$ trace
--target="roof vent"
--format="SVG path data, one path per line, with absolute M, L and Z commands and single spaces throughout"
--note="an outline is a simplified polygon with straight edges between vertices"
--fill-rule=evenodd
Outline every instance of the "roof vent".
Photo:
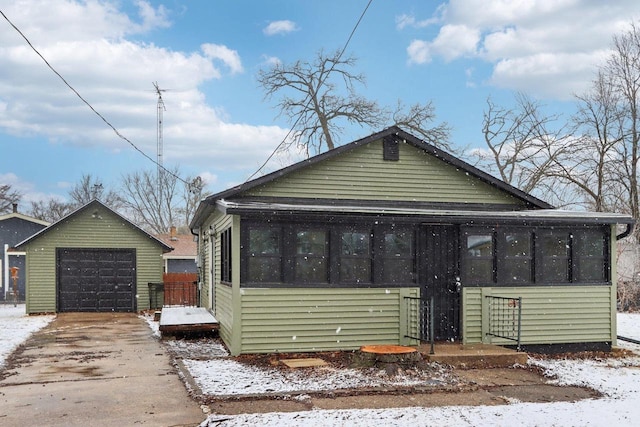
M 386 161 L 399 161 L 399 140 L 396 135 L 388 135 L 383 138 L 383 159 Z

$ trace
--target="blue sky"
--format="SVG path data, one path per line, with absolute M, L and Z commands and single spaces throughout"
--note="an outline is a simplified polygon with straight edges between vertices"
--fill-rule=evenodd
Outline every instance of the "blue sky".
M 192 0 L 140 1 L 0 0 L 0 8 L 62 76 L 103 116 L 149 157 L 156 159 L 156 97 L 152 82 L 164 89 L 164 166 L 178 166 L 183 177 L 201 175 L 214 193 L 246 180 L 267 158 L 288 132 L 288 122 L 276 116 L 275 100 L 265 100 L 255 75 L 275 60 L 288 64 L 298 60 L 312 61 L 318 50 L 332 51 L 342 48 L 369 0 L 277 1 Z M 386 106 L 433 101 L 439 121 L 446 121 L 453 129 L 452 142 L 459 147 L 482 147 L 481 120 L 487 97 L 507 106 L 517 91 L 525 92 L 547 106 L 549 112 L 572 113 L 573 95 L 587 90 L 597 68 L 608 55 L 612 36 L 625 30 L 640 14 L 640 3 L 635 0 L 604 2 L 596 0 L 520 1 L 495 0 L 407 1 L 373 0 L 346 51 L 359 59 L 353 71 L 366 75 L 367 86 L 358 88 L 359 93 Z M 121 139 L 62 83 L 4 19 L 0 17 L 0 183 L 9 183 L 24 194 L 21 204 L 52 197 L 63 198 L 84 173 L 98 177 L 108 189 L 116 186 L 123 174 L 157 167 Z M 350 127 L 338 141 L 345 144 L 380 129 Z M 292 159 L 276 158 L 265 170 L 277 169 Z

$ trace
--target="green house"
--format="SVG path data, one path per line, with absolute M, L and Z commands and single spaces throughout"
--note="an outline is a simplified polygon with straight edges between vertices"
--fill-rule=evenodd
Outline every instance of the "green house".
M 74 212 L 23 241 L 16 246 L 26 252 L 26 313 L 61 312 L 135 312 L 149 308 L 149 282 L 162 282 L 163 264 L 162 254 L 173 249 L 144 231 L 97 200 L 93 200 Z
M 609 348 L 616 342 L 616 241 L 631 232 L 633 219 L 625 215 L 555 210 L 548 204 L 497 179 L 398 128 L 393 127 L 206 198 L 200 204 L 190 226 L 198 238 L 202 306 L 212 309 L 220 324 L 220 334 L 232 354 L 272 352 L 304 352 L 356 349 L 365 344 L 391 344 L 414 345 L 426 339 L 479 343 L 515 344 L 516 337 L 524 347 Z M 627 231 L 617 234 L 619 224 Z

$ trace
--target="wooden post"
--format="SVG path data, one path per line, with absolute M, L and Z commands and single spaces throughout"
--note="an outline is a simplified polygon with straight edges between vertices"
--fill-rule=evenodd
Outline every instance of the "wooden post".
M 19 276 L 18 277 L 19 268 L 14 266 L 15 267 L 11 267 L 11 276 L 13 283 L 13 289 L 14 307 L 17 307 L 18 293 L 18 284 L 17 284 Z

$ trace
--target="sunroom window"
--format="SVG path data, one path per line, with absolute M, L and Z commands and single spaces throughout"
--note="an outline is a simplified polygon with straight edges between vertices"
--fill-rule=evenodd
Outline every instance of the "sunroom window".
M 566 283 L 571 281 L 570 271 L 571 235 L 568 231 L 559 231 L 557 232 L 543 232 L 539 240 L 541 244 L 538 251 L 540 263 L 541 281 L 545 283 Z
M 327 232 L 323 230 L 315 230 L 301 229 L 296 232 L 295 274 L 295 281 L 305 283 L 326 283 L 328 280 L 328 251 Z
M 472 284 L 490 284 L 495 282 L 495 264 L 494 241 L 493 233 L 489 232 L 485 233 L 467 233 L 464 237 L 464 244 L 463 251 L 464 265 L 463 273 L 466 282 Z
M 281 266 L 282 262 L 281 247 L 281 228 L 249 228 L 248 255 L 248 274 L 252 281 L 266 283 L 264 282 L 275 283 L 282 281 Z
M 366 283 L 370 283 L 372 280 L 371 232 L 367 231 L 343 231 L 341 234 L 341 244 L 339 273 L 341 282 Z
M 533 282 L 533 238 L 532 231 L 517 231 L 501 233 L 504 255 L 504 261 L 498 266 L 498 270 L 500 281 L 509 284 L 524 284 Z
M 607 241 L 604 234 L 597 230 L 588 230 L 574 234 L 574 266 L 576 279 L 581 282 L 603 282 L 608 280 L 609 272 L 608 273 Z
M 382 278 L 385 283 L 415 283 L 415 239 L 413 231 L 388 231 L 383 234 L 383 248 L 381 252 L 382 268 Z

